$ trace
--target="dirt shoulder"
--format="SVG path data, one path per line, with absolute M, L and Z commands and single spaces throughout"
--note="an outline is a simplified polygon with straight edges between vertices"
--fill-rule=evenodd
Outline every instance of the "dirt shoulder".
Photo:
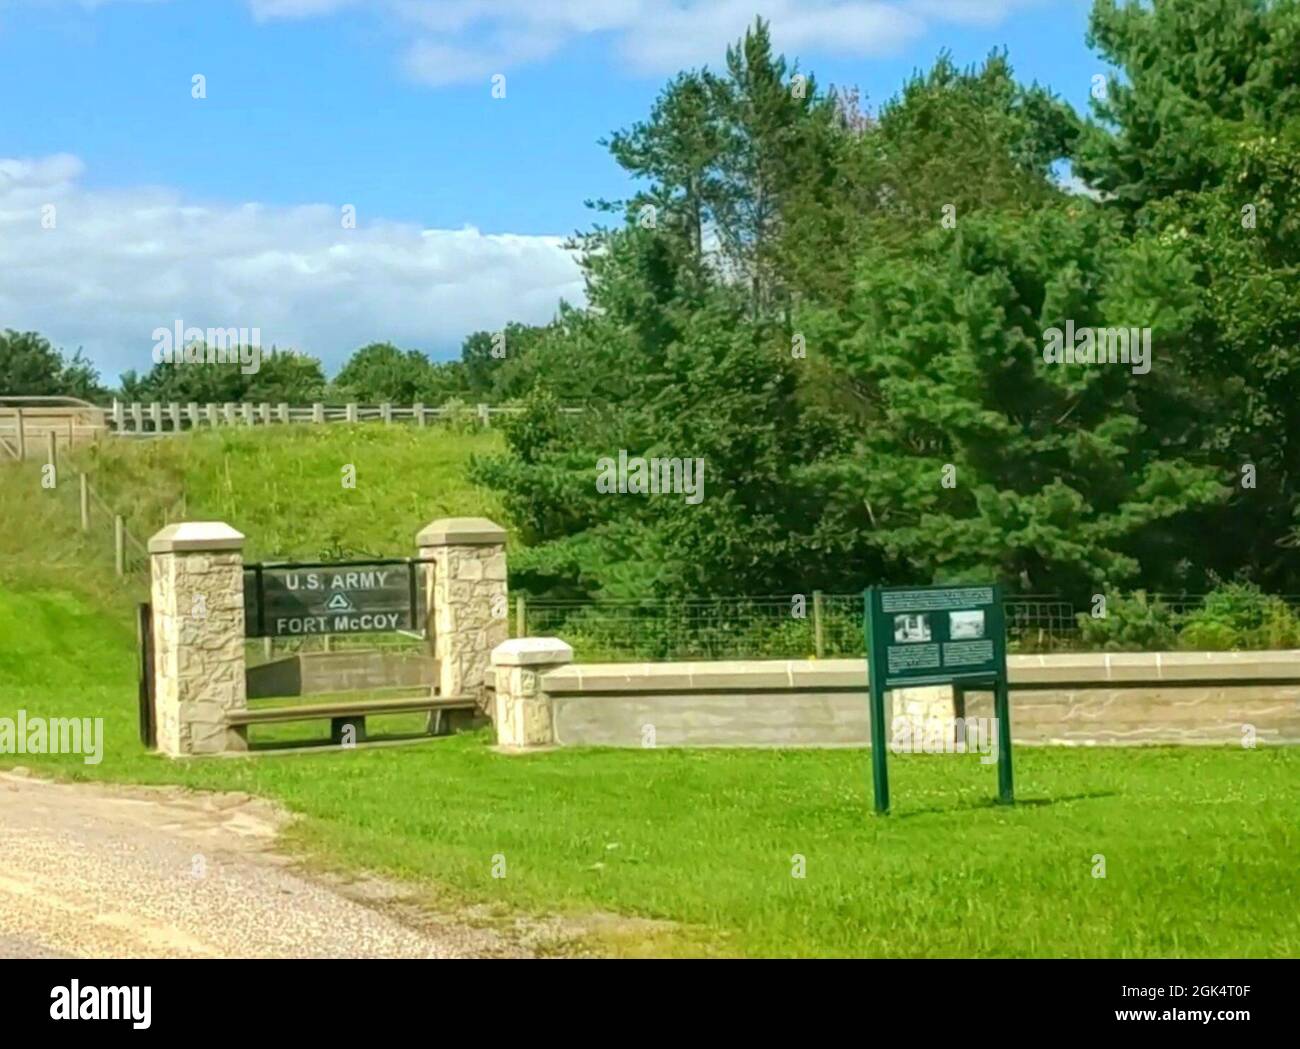
M 526 957 L 538 954 L 580 953 L 567 929 L 548 922 L 517 922 L 503 930 L 463 916 L 438 914 L 416 905 L 404 887 L 371 876 L 347 879 L 311 871 L 276 848 L 277 836 L 292 817 L 270 802 L 242 794 L 199 793 L 178 788 L 52 783 L 19 771 L 0 772 L 0 957 Z

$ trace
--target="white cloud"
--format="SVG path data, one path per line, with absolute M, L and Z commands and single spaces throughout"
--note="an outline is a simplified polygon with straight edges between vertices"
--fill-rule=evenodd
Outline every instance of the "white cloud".
M 521 65 L 552 56 L 573 38 L 596 33 L 608 35 L 617 54 L 636 72 L 659 76 L 705 62 L 718 66 L 727 44 L 734 42 L 759 14 L 771 21 L 775 46 L 792 56 L 814 52 L 870 57 L 894 54 L 926 33 L 946 24 L 993 26 L 1017 11 L 1050 0 L 680 0 L 670 5 L 661 0 L 247 0 L 258 20 L 308 18 L 353 8 L 368 9 L 400 27 L 409 37 L 400 62 L 412 79 L 432 84 L 479 81 Z
M 771 22 L 775 46 L 792 57 L 816 52 L 865 57 L 894 55 L 925 34 L 948 25 L 996 26 L 1023 8 L 1078 0 L 671 0 L 448 0 L 245 0 L 257 22 L 325 17 L 345 12 L 368 12 L 396 29 L 404 41 L 398 62 L 411 79 L 432 85 L 481 82 L 494 74 L 551 57 L 573 39 L 592 34 L 606 35 L 613 50 L 633 72 L 659 77 L 689 66 L 720 63 L 726 46 L 740 37 L 758 14 Z M 76 4 L 89 9 L 125 0 L 16 0 L 23 3 Z
M 142 187 L 119 191 L 91 190 L 82 185 L 83 163 L 74 155 L 0 161 L 0 326 L 38 331 L 70 350 L 82 345 L 106 376 L 150 367 L 151 331 L 181 321 L 197 327 L 260 327 L 263 345 L 301 348 L 323 358 L 332 371 L 358 346 L 377 339 L 448 355 L 471 330 L 498 328 L 510 320 L 544 322 L 552 317 L 560 298 L 582 302 L 582 282 L 575 262 L 558 237 L 483 234 L 476 229 L 430 230 L 358 215 L 357 229 L 342 229 L 340 204 L 281 207 L 196 203 L 166 188 Z M 54 206 L 55 229 L 42 228 L 44 207 Z

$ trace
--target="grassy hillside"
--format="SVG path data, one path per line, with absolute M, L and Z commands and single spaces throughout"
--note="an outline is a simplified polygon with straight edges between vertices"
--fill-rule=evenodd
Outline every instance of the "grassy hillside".
M 415 532 L 439 516 L 484 515 L 505 524 L 498 499 L 465 480 L 469 457 L 498 449 L 500 436 L 492 431 L 459 434 L 433 427 L 335 425 L 204 430 L 176 439 L 114 440 L 80 451 L 70 466 L 88 471 L 99 491 L 127 516 L 128 527 L 143 540 L 168 521 L 182 519 L 222 519 L 247 534 L 246 560 L 412 555 Z M 355 466 L 356 488 L 342 487 L 344 466 Z

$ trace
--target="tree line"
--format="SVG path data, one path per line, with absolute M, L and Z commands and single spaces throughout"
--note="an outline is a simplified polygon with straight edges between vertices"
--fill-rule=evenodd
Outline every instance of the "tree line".
M 117 387 L 106 386 L 94 365 L 79 350 L 69 355 L 36 332 L 0 331 L 0 394 L 73 396 L 98 403 L 114 396 L 127 401 L 188 403 L 263 402 L 311 403 L 318 401 L 439 405 L 452 400 L 500 402 L 518 394 L 519 383 L 505 367 L 508 347 L 526 348 L 536 328 L 512 323 L 501 332 L 475 332 L 464 341 L 459 360 L 435 361 L 419 350 L 403 350 L 389 343 L 371 343 L 355 351 L 335 376 L 327 380 L 322 361 L 304 351 L 268 349 L 262 353 L 257 370 L 246 373 L 235 365 L 201 363 L 182 367 L 159 362 L 143 375 L 131 369 L 121 375 Z
M 1300 593 L 1300 352 L 1300 4 L 1295 0 L 1096 0 L 1086 41 L 1115 72 L 1095 78 L 1086 115 L 1041 87 L 1019 83 L 1004 51 L 963 70 L 944 54 L 873 111 L 851 87 L 826 86 L 775 51 L 761 19 L 726 54 L 722 66 L 681 72 L 664 86 L 646 117 L 604 141 L 638 190 L 626 200 L 596 201 L 597 222 L 571 240 L 585 273 L 586 306 L 562 305 L 549 325 L 512 325 L 503 333 L 471 335 L 458 361 L 440 364 L 390 346 L 364 347 L 328 385 L 310 358 L 297 357 L 248 378 L 267 383 L 280 367 L 304 392 L 255 399 L 315 400 L 331 386 L 362 400 L 516 399 L 525 409 L 506 427 L 506 449 L 474 462 L 475 479 L 498 490 L 527 543 L 512 557 L 512 578 L 530 593 L 565 597 L 845 592 L 873 583 L 999 579 L 1015 592 L 1065 594 L 1085 608 L 1093 595 L 1134 589 L 1195 593 L 1229 581 Z M 705 499 L 598 492 L 595 463 L 620 454 L 704 459 Z M 1151 353 L 1145 368 L 1044 353 L 1065 332 L 1140 332 Z M 236 395 L 182 396 L 187 368 L 129 377 L 137 399 L 229 400 Z M 560 418 L 557 403 L 587 405 L 581 417 Z
M 824 86 L 774 51 L 762 20 L 727 52 L 722 67 L 684 72 L 666 84 L 645 119 L 608 137 L 607 147 L 640 191 L 625 201 L 598 202 L 602 223 L 575 239 L 586 272 L 587 308 L 564 310 L 531 347 L 530 412 L 511 428 L 509 451 L 476 467 L 479 479 L 499 489 L 530 543 L 511 563 L 530 593 L 618 596 L 853 591 L 868 583 L 999 579 L 1017 593 L 1059 593 L 1088 608 L 1094 595 L 1137 589 L 1193 593 L 1244 580 L 1276 593 L 1300 592 L 1300 117 L 1300 11 L 1295 0 L 1157 0 L 1143 5 L 1097 0 L 1086 41 L 1114 72 L 1091 79 L 1090 111 L 1083 115 L 1042 87 L 1017 82 L 1005 52 L 962 70 L 945 54 L 872 113 L 853 90 Z M 705 459 L 705 500 L 597 493 L 592 463 L 619 452 Z M 1143 366 L 1055 356 L 1063 333 L 1122 331 L 1151 347 Z M 588 403 L 580 419 L 558 420 L 547 401 Z

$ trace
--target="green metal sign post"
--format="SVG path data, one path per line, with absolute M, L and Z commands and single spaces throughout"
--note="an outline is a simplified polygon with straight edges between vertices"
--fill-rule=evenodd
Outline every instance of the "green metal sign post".
M 998 801 L 1006 805 L 1014 803 L 1005 620 L 1001 590 L 997 585 L 942 585 L 922 587 L 870 587 L 864 594 L 866 640 L 870 697 L 870 723 L 875 811 L 883 816 L 891 810 L 888 777 L 885 693 L 894 689 L 949 684 L 957 691 L 990 688 L 994 694 L 998 753 Z

